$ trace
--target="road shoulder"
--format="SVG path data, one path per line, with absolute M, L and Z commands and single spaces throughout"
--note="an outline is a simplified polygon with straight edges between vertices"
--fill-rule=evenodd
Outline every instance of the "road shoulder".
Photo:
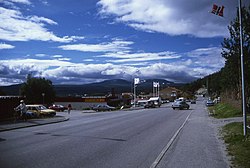
M 219 129 L 218 125 L 215 125 L 209 117 L 206 109 L 203 105 L 203 108 L 198 110 L 194 110 L 188 121 L 183 129 L 173 144 L 163 158 L 157 167 L 159 168 L 168 167 L 182 168 L 183 167 L 197 168 L 204 167 L 211 167 L 215 168 L 230 167 L 229 159 L 225 150 L 225 145 L 219 137 Z

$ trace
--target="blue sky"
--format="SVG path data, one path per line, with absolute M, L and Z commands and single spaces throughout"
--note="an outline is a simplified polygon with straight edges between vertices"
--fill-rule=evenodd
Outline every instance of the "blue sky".
M 80 84 L 103 81 L 109 79 L 121 79 L 132 80 L 135 76 L 142 79 L 157 78 L 165 79 L 174 82 L 189 82 L 220 70 L 224 65 L 224 60 L 221 56 L 221 43 L 225 37 L 229 37 L 227 26 L 236 17 L 237 0 L 191 0 L 187 1 L 182 0 L 66 0 L 0 0 L 0 85 L 9 85 L 25 82 L 27 74 L 31 74 L 35 77 L 44 77 L 51 80 L 55 84 Z M 214 3 L 220 6 L 225 5 L 223 18 L 210 13 Z M 250 2 L 243 0 L 243 5 Z

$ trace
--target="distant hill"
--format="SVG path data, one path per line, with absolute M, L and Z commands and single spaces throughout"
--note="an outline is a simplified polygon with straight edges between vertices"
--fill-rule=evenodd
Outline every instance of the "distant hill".
M 87 84 L 79 85 L 54 85 L 54 89 L 56 93 L 57 96 L 81 96 L 85 94 L 87 95 L 96 96 L 101 96 L 106 95 L 112 92 L 112 90 L 116 93 L 133 92 L 133 85 L 132 81 L 129 81 L 121 79 L 114 79 L 112 80 L 108 80 L 96 83 Z M 177 84 L 161 79 L 149 79 L 145 81 L 142 81 L 137 87 L 137 92 L 141 92 L 148 93 L 152 92 L 153 85 L 151 84 L 154 82 L 158 82 L 161 84 L 161 88 L 164 88 L 168 86 L 177 86 L 181 84 Z M 19 90 L 21 86 L 21 84 L 17 85 L 5 86 L 0 87 L 1 90 L 7 95 L 19 95 Z
M 3 86 L 0 87 L 1 92 L 2 92 L 6 95 L 16 96 L 19 95 L 19 91 L 22 84 L 16 84 L 18 85 Z

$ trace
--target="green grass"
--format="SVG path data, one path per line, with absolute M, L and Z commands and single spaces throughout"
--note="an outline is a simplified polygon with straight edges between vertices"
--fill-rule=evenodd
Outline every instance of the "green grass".
M 214 106 L 212 106 L 208 108 L 211 114 L 212 113 L 213 113 L 215 118 L 225 118 L 238 117 L 242 116 L 242 114 L 241 110 L 233 107 L 229 104 L 223 103 L 219 103 Z
M 232 123 L 225 125 L 222 130 L 223 139 L 227 145 L 227 148 L 230 155 L 233 156 L 232 159 L 232 163 L 234 167 L 237 167 L 250 168 L 250 137 L 249 133 L 250 131 L 248 128 L 248 134 L 245 138 L 243 135 L 243 124 L 241 123 Z

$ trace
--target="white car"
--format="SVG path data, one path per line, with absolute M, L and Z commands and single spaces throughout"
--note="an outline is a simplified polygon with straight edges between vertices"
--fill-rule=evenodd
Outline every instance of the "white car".
M 188 104 L 184 101 L 176 101 L 172 104 L 172 108 L 175 110 L 176 109 L 181 109 L 179 110 L 185 109 L 189 109 L 190 108 L 189 104 Z

